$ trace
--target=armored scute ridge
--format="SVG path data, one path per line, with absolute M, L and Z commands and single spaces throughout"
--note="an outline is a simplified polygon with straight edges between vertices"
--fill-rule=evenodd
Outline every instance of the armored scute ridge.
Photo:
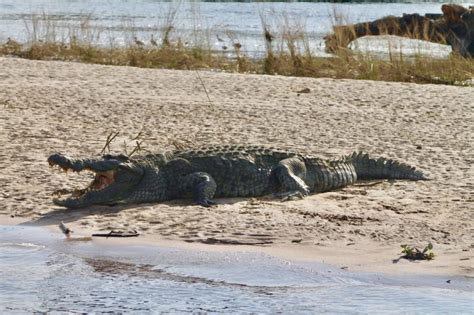
M 328 161 L 315 157 L 307 156 L 294 152 L 257 146 L 233 146 L 227 145 L 204 147 L 194 150 L 181 150 L 129 158 L 123 155 L 106 155 L 96 159 L 74 159 L 61 154 L 53 154 L 48 159 L 50 166 L 56 165 L 65 170 L 80 172 L 86 170 L 92 171 L 95 175 L 89 186 L 84 189 L 78 190 L 70 197 L 63 199 L 52 199 L 55 204 L 71 208 L 79 208 L 94 205 L 108 205 L 157 202 L 190 196 L 198 205 L 207 206 L 214 204 L 212 197 L 253 197 L 273 193 L 282 197 L 289 196 L 304 196 L 309 194 L 329 191 L 342 188 L 352 184 L 359 179 L 392 179 L 425 180 L 423 173 L 405 164 L 383 158 L 373 159 L 366 154 L 356 153 L 338 160 Z

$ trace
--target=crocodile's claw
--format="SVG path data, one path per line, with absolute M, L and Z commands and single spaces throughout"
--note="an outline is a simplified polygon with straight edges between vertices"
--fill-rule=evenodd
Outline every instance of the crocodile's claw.
M 204 207 L 209 207 L 217 205 L 217 203 L 209 199 L 206 198 L 202 198 L 204 199 L 199 199 L 194 201 L 199 205 L 200 205 Z
M 303 199 L 306 195 L 307 197 L 308 193 L 297 190 L 293 191 L 279 193 L 275 193 L 272 195 L 276 198 L 280 198 L 280 201 L 284 202 L 285 201 L 289 201 L 299 199 Z

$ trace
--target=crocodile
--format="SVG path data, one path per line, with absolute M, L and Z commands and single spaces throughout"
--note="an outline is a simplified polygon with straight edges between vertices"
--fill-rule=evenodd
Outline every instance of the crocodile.
M 450 45 L 453 51 L 466 58 L 470 58 L 474 57 L 474 7 L 466 8 L 462 6 L 454 4 L 444 4 L 441 8 L 442 14 L 426 14 L 422 16 L 418 14 L 405 14 L 401 17 L 392 16 L 388 16 L 369 22 L 365 22 L 348 25 L 335 25 L 332 33 L 325 36 L 326 51 L 333 53 L 337 52 L 341 48 L 346 48 L 350 42 L 361 37 L 371 35 L 393 35 L 423 40 L 436 43 Z
M 74 190 L 69 196 L 53 198 L 53 202 L 57 205 L 69 208 L 80 208 L 96 205 L 136 204 L 158 202 L 187 197 L 192 199 L 199 205 L 207 207 L 215 204 L 212 198 L 235 197 L 253 197 L 272 194 L 285 198 L 329 191 L 342 188 L 352 184 L 358 180 L 377 179 L 392 179 L 423 180 L 427 179 L 422 172 L 406 164 L 384 158 L 372 159 L 368 154 L 359 152 L 334 160 L 326 160 L 313 156 L 290 151 L 261 146 L 249 146 L 226 145 L 222 146 L 210 146 L 186 150 L 177 150 L 131 157 L 121 154 L 115 155 L 109 154 L 96 158 L 75 159 L 59 153 L 51 154 L 47 160 L 50 166 L 57 166 L 66 171 L 71 170 L 75 172 L 92 171 L 95 176 L 86 188 Z

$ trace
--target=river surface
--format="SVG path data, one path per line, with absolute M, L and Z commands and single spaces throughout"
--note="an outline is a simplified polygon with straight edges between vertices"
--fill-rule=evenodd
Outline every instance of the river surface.
M 234 54 L 234 44 L 238 43 L 242 45 L 241 51 L 250 56 L 259 56 L 265 52 L 265 43 L 263 35 L 263 23 L 275 35 L 274 46 L 286 46 L 278 40 L 285 30 L 292 30 L 294 34 L 301 30 L 305 35 L 305 40 L 297 41 L 296 45 L 299 50 L 309 51 L 313 54 L 325 56 L 323 36 L 331 31 L 332 25 L 342 23 L 368 21 L 388 15 L 400 16 L 404 13 L 441 13 L 440 9 L 442 2 L 386 3 L 342 3 L 338 4 L 317 2 L 207 2 L 192 1 L 166 2 L 146 0 L 36 0 L 32 1 L 0 0 L 0 42 L 5 42 L 9 37 L 23 43 L 34 40 L 51 40 L 69 42 L 73 39 L 101 45 L 127 45 L 135 43 L 135 38 L 150 46 L 151 36 L 159 43 L 163 40 L 165 31 L 170 25 L 169 40 L 191 46 L 204 46 L 225 54 Z M 425 42 L 393 39 L 370 41 L 369 45 L 364 41 L 358 41 L 353 48 L 373 51 L 402 50 L 406 54 L 421 53 L 445 56 L 452 50 L 448 46 L 429 44 Z M 470 3 L 456 2 L 467 7 Z
M 450 283 L 443 277 L 391 277 L 374 274 L 355 273 L 320 264 L 288 262 L 264 254 L 243 252 L 194 251 L 146 245 L 106 245 L 95 242 L 68 242 L 60 234 L 36 227 L 20 226 L 0 226 L 0 313 L 67 312 L 134 313 L 138 312 L 205 313 L 276 313 L 291 314 L 338 313 L 342 314 L 393 313 L 411 313 L 471 314 L 474 308 L 473 281 L 460 278 L 449 278 Z

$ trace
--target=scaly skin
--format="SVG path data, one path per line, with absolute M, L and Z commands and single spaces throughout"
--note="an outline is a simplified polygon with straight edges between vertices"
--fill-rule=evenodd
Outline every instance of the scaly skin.
M 77 208 L 100 204 L 107 205 L 135 203 L 156 202 L 191 196 L 195 202 L 203 206 L 211 206 L 213 197 L 251 197 L 275 193 L 281 196 L 306 195 L 312 192 L 318 193 L 342 188 L 352 184 L 358 179 L 397 179 L 420 180 L 426 179 L 422 173 L 407 165 L 382 158 L 375 160 L 361 153 L 355 153 L 339 160 L 329 161 L 310 156 L 305 156 L 294 152 L 258 146 L 229 146 L 204 147 L 196 150 L 176 151 L 135 157 L 130 159 L 122 155 L 107 155 L 97 159 L 73 159 L 60 154 L 53 154 L 48 159 L 49 165 L 57 165 L 66 170 L 71 169 L 77 172 L 87 169 L 93 171 L 96 175 L 88 190 L 77 197 L 53 200 L 56 204 L 70 208 Z
M 442 10 L 443 14 L 429 14 L 422 16 L 415 14 L 405 14 L 401 17 L 388 16 L 374 21 L 354 24 L 352 25 L 339 25 L 334 27 L 334 33 L 329 34 L 325 37 L 326 51 L 335 53 L 338 49 L 347 47 L 349 43 L 358 38 L 370 35 L 393 35 L 415 39 L 419 39 L 441 44 L 446 44 L 451 46 L 453 51 L 464 57 L 469 58 L 474 57 L 474 11 L 473 7 L 467 9 L 459 5 L 451 4 L 442 6 Z

